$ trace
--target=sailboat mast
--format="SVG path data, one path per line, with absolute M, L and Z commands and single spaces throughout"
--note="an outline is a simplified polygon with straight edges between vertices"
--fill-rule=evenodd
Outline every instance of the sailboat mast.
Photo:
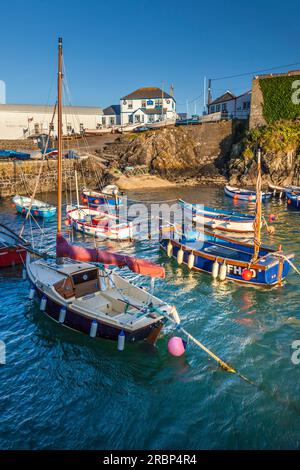
M 58 89 L 57 91 L 58 101 L 57 105 L 58 117 L 58 152 L 57 169 L 58 173 L 57 194 L 57 233 L 60 234 L 61 232 L 62 208 L 62 38 L 58 38 L 58 78 L 57 85 Z
M 254 225 L 254 260 L 257 260 L 259 256 L 259 251 L 261 243 L 261 237 L 262 207 L 262 203 L 261 180 L 261 150 L 262 149 L 258 148 L 257 153 L 257 165 L 258 169 L 256 189 L 256 215 Z

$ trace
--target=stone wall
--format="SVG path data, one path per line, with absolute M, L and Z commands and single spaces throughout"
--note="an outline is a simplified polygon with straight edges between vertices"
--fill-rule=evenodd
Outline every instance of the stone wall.
M 17 194 L 23 195 L 32 194 L 34 188 L 42 161 L 13 161 L 11 162 L 0 162 L 0 197 L 11 196 Z M 79 161 L 75 160 L 63 160 L 63 189 L 70 189 L 75 190 L 75 168 L 77 171 L 79 186 L 88 185 L 94 188 L 98 186 L 98 179 L 102 177 L 105 181 L 106 176 L 103 172 L 103 169 L 95 162 L 93 158 Z M 43 162 L 42 171 L 37 193 L 45 193 L 57 190 L 57 160 L 48 160 Z M 95 169 L 97 169 L 97 177 Z
M 0 149 L 11 150 L 17 150 L 15 151 L 24 150 L 37 150 L 38 148 L 37 144 L 31 139 L 18 139 L 16 140 L 0 140 Z

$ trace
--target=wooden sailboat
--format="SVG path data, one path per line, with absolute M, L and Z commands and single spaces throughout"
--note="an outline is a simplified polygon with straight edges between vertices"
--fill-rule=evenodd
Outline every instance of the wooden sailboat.
M 295 255 L 291 254 L 284 254 L 280 246 L 278 250 L 262 246 L 261 241 L 262 202 L 261 185 L 261 153 L 258 149 L 258 172 L 256 192 L 256 213 L 254 223 L 254 243 L 252 244 L 232 239 L 203 230 L 188 232 L 183 232 L 178 241 L 173 237 L 161 238 L 160 244 L 170 257 L 175 257 L 179 264 L 186 264 L 190 269 L 211 274 L 215 278 L 222 280 L 226 279 L 252 286 L 271 287 L 281 285 L 291 268 L 291 261 Z
M 118 206 L 123 204 L 123 196 L 119 194 L 119 188 L 115 185 L 107 185 L 100 191 L 91 190 L 84 188 L 81 194 L 81 199 L 83 203 L 91 207 L 97 207 L 101 205 L 105 205 Z
M 115 272 L 112 272 L 103 265 L 128 266 L 133 272 L 154 277 L 164 277 L 164 269 L 159 266 L 145 260 L 141 260 L 96 249 L 90 249 L 69 244 L 62 235 L 61 230 L 62 204 L 62 38 L 58 43 L 58 154 L 57 225 L 56 258 L 31 259 L 30 253 L 26 259 L 26 268 L 31 285 L 30 298 L 37 297 L 40 302 L 40 310 L 44 312 L 55 321 L 67 327 L 94 337 L 99 337 L 115 340 L 124 345 L 124 341 L 133 342 L 147 338 L 152 341 L 156 338 L 166 320 L 170 318 L 179 324 L 179 318 L 176 310 L 156 297 L 151 293 L 134 285 Z M 91 261 L 101 263 L 100 267 L 95 266 Z

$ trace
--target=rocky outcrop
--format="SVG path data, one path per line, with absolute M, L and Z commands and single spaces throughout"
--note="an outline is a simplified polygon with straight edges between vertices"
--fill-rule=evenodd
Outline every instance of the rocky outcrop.
M 266 126 L 252 130 L 247 137 L 232 147 L 227 166 L 227 171 L 231 184 L 236 185 L 251 185 L 256 181 L 257 165 L 255 155 L 253 149 L 259 145 L 262 149 L 262 178 L 265 183 L 269 181 L 277 185 L 288 185 L 290 184 L 299 185 L 300 181 L 300 123 L 285 121 Z
M 146 166 L 150 174 L 155 174 L 172 181 L 183 182 L 191 178 L 204 183 L 213 183 L 224 182 L 223 161 L 227 159 L 240 127 L 241 123 L 233 121 L 224 121 L 217 123 L 207 123 L 199 125 L 168 128 L 136 134 L 124 135 L 103 150 L 103 154 L 107 153 L 111 159 L 114 154 L 114 166 L 118 162 L 119 168 L 123 170 L 127 167 Z

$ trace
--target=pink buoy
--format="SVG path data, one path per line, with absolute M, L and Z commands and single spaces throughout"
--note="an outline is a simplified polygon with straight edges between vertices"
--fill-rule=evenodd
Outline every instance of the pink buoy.
M 269 222 L 273 222 L 276 221 L 276 215 L 274 214 L 270 214 L 269 217 Z
M 178 337 L 172 337 L 168 342 L 168 350 L 170 354 L 176 357 L 182 356 L 184 354 L 185 350 L 185 346 L 183 341 L 182 338 Z

